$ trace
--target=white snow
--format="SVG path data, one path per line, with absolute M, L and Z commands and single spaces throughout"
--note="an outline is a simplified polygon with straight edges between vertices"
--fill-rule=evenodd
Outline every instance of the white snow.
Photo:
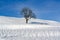
M 0 40 L 36 40 L 34 39 L 39 40 L 60 40 L 60 23 L 55 21 L 46 20 L 38 19 L 33 19 L 33 18 L 29 20 L 28 24 L 25 23 L 25 19 L 24 18 L 20 18 L 10 17 L 0 16 Z M 12 29 L 13 29 L 13 30 L 12 31 Z
M 33 19 L 33 18 L 29 20 L 28 24 L 25 23 L 25 19 L 24 18 L 20 18 L 10 17 L 0 16 L 0 29 L 18 29 L 27 28 L 31 28 L 35 29 L 40 28 L 53 27 L 60 27 L 60 23 L 55 21 L 46 20 L 38 19 Z

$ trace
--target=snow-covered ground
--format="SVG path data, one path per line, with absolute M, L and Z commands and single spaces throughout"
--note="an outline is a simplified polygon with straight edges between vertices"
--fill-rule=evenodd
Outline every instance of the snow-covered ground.
M 4 28 L 5 30 L 5 28 L 9 29 L 13 29 L 16 28 L 14 29 L 21 28 L 37 28 L 44 27 L 42 28 L 47 27 L 60 27 L 60 23 L 55 21 L 46 20 L 38 19 L 33 19 L 33 18 L 29 20 L 29 23 L 27 24 L 25 23 L 25 19 L 23 18 L 18 18 L 10 17 L 0 16 L 0 29 Z M 8 26 L 9 26 L 9 27 L 8 28 Z M 13 27 L 12 28 L 12 26 L 13 26 Z
M 33 19 L 33 18 L 29 20 L 28 24 L 25 23 L 25 19 L 24 18 L 20 18 L 10 17 L 0 16 L 0 40 L 60 40 L 60 23 L 55 21 L 46 20 L 38 19 Z

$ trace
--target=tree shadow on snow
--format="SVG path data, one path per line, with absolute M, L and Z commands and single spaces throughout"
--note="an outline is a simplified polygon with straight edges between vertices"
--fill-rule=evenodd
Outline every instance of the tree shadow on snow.
M 37 24 L 48 25 L 48 23 L 36 22 L 31 22 L 31 24 Z

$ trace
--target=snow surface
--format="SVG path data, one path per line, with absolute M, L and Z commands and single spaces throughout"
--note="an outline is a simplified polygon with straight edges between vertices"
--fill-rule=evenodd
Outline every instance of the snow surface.
M 60 23 L 55 21 L 46 20 L 38 19 L 33 19 L 33 18 L 29 20 L 28 24 L 25 23 L 25 19 L 24 18 L 20 18 L 10 17 L 0 16 L 0 40 L 60 40 Z
M 35 29 L 36 27 L 36 29 L 42 27 L 40 28 L 49 27 L 60 27 L 60 23 L 55 21 L 46 20 L 38 19 L 33 19 L 33 18 L 29 20 L 28 24 L 25 23 L 25 19 L 23 18 L 18 18 L 12 17 L 0 16 L 0 29 L 16 29 L 27 28 L 31 28 Z

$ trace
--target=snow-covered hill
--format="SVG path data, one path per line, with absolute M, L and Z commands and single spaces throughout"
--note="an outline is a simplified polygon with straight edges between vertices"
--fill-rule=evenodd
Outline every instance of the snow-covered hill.
M 33 19 L 33 18 L 29 20 L 29 23 L 27 24 L 25 23 L 25 19 L 24 18 L 20 18 L 10 17 L 0 16 L 0 30 L 2 28 L 6 29 L 5 28 L 9 29 L 13 29 L 22 28 L 33 28 L 46 27 L 60 27 L 60 23 L 55 21 L 46 20 L 38 19 Z M 1 28 L 1 26 L 2 26 L 2 27 Z M 8 26 L 9 26 L 9 27 L 8 28 Z M 12 26 L 13 26 L 13 27 L 12 28 Z
M 18 18 L 10 17 L 0 16 L 0 40 L 60 40 L 60 23 L 55 21 L 46 20 L 38 19 L 33 19 L 33 18 L 29 20 L 29 23 L 27 24 L 25 23 L 25 19 L 23 18 Z
M 20 18 L 10 17 L 0 16 L 0 24 L 25 24 L 25 19 L 24 18 Z M 29 24 L 44 24 L 49 25 L 47 24 L 51 25 L 55 25 L 56 24 L 58 26 L 57 24 L 59 24 L 59 22 L 47 20 L 37 19 L 33 19 L 33 18 L 29 20 Z

